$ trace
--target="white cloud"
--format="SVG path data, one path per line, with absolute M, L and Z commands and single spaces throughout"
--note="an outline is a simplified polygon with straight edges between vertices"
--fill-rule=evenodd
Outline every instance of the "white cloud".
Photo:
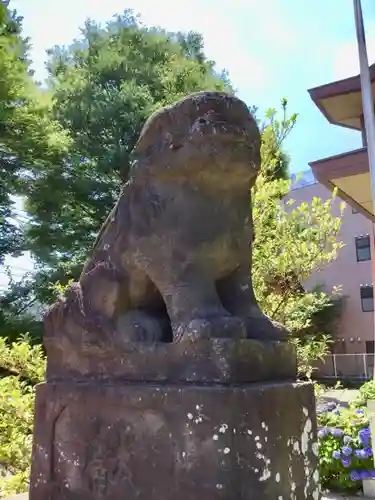
M 215 60 L 220 69 L 227 69 L 234 84 L 239 89 L 258 89 L 263 87 L 272 76 L 262 56 L 262 46 L 271 45 L 277 50 L 289 50 L 295 43 L 295 33 L 286 25 L 287 20 L 279 0 L 236 0 L 235 10 L 231 0 L 190 0 L 184 9 L 179 2 L 173 3 L 169 0 L 161 0 L 154 2 L 147 0 L 127 0 L 126 6 L 140 13 L 145 24 L 158 25 L 170 30 L 194 30 L 203 34 L 205 45 L 205 52 L 209 58 Z M 79 29 L 87 17 L 100 21 L 108 20 L 113 14 L 124 10 L 123 0 L 112 0 L 93 2 L 89 0 L 67 0 L 62 3 L 45 0 L 13 0 L 13 5 L 24 17 L 24 28 L 27 35 L 31 37 L 33 48 L 31 53 L 38 79 L 44 79 L 45 75 L 44 66 L 45 50 L 56 44 L 66 44 L 79 35 Z

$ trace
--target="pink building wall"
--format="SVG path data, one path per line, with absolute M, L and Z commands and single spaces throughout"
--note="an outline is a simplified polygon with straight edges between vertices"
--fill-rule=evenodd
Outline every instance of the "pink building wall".
M 333 347 L 333 353 L 366 353 L 366 341 L 374 341 L 374 312 L 362 312 L 360 292 L 360 285 L 372 285 L 371 260 L 358 262 L 356 254 L 355 238 L 362 235 L 370 235 L 370 240 L 373 240 L 371 222 L 359 213 L 353 213 L 352 208 L 347 204 L 344 210 L 339 237 L 344 244 L 336 260 L 319 272 L 314 273 L 304 285 L 308 289 L 318 284 L 323 284 L 326 291 L 331 290 L 333 286 L 341 285 L 343 294 L 346 298 L 337 334 L 340 340 L 344 338 L 344 342 L 336 342 Z M 311 202 L 313 197 L 319 197 L 324 201 L 332 196 L 329 190 L 319 183 L 297 188 L 289 193 L 286 199 L 292 199 L 297 202 Z M 340 204 L 344 202 L 337 197 L 333 205 L 333 215 L 340 215 Z M 349 362 L 349 357 L 344 358 Z M 354 358 L 350 356 L 352 363 Z M 351 338 L 356 339 L 351 342 Z

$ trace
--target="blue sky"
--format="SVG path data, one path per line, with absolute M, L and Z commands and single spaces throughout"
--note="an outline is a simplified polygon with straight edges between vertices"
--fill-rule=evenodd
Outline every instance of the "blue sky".
M 307 170 L 309 161 L 360 146 L 360 138 L 358 133 L 328 124 L 309 98 L 308 89 L 358 72 L 352 0 L 191 0 L 183 3 L 170 0 L 95 0 L 66 0 L 62 3 L 49 0 L 11 0 L 11 4 L 24 16 L 24 30 L 33 43 L 32 57 L 38 78 L 44 77 L 45 50 L 55 44 L 66 44 L 79 35 L 79 29 L 87 17 L 104 22 L 114 14 L 128 7 L 137 10 L 147 24 L 158 25 L 171 30 L 196 30 L 204 35 L 206 54 L 217 63 L 219 67 L 227 69 L 239 95 L 249 104 L 255 104 L 262 110 L 277 106 L 284 95 L 288 98 L 291 112 L 299 112 L 298 125 L 286 145 L 292 158 L 292 171 Z M 362 0 L 368 38 L 369 61 L 375 53 L 375 0 Z
M 131 8 L 140 13 L 143 21 L 148 24 L 161 26 L 169 30 L 193 30 L 203 33 L 206 55 L 217 62 L 218 67 L 227 69 L 239 96 L 250 105 L 257 105 L 262 112 L 269 107 L 277 107 L 282 97 L 288 97 L 290 111 L 299 113 L 298 125 L 286 144 L 292 160 L 292 171 L 307 170 L 309 161 L 360 147 L 359 133 L 330 125 L 319 112 L 309 97 L 307 89 L 358 73 L 358 68 L 352 0 L 191 0 L 183 3 L 170 0 L 67 0 L 60 2 L 49 0 L 11 0 L 10 5 L 18 10 L 24 17 L 24 32 L 30 37 L 33 46 L 31 54 L 37 79 L 44 80 L 45 50 L 56 44 L 67 44 L 79 35 L 79 28 L 88 17 L 104 22 L 116 13 L 122 12 L 124 8 Z M 362 0 L 367 36 L 370 63 L 375 61 L 375 0 Z

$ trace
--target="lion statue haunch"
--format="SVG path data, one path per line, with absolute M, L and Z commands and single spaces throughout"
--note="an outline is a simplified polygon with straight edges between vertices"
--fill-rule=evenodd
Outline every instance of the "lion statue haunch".
M 175 341 L 204 338 L 254 338 L 262 340 L 282 340 L 288 332 L 261 312 L 255 298 L 251 278 L 251 267 L 253 232 L 250 191 L 260 167 L 260 134 L 256 123 L 245 104 L 234 96 L 218 92 L 201 92 L 189 96 L 151 116 L 144 126 L 134 150 L 134 160 L 129 181 L 125 185 L 118 201 L 104 224 L 78 282 L 68 288 L 64 296 L 48 312 L 45 319 L 47 336 L 59 332 L 77 340 L 80 336 L 90 343 L 109 342 L 116 346 L 131 341 Z

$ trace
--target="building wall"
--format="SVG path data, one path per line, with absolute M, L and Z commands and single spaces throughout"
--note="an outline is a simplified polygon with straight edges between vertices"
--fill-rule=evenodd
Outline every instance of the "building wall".
M 339 237 L 344 244 L 336 260 L 319 272 L 314 273 L 304 285 L 307 290 L 318 284 L 323 284 L 326 291 L 330 291 L 333 286 L 341 285 L 343 294 L 346 298 L 338 331 L 338 337 L 345 342 L 336 342 L 333 347 L 333 353 L 366 353 L 366 341 L 374 341 L 374 327 L 373 312 L 362 312 L 360 289 L 361 285 L 372 284 L 371 260 L 358 262 L 356 251 L 355 238 L 362 235 L 370 235 L 370 241 L 373 241 L 372 231 L 372 223 L 359 213 L 353 213 L 352 208 L 346 204 L 343 216 Z M 297 202 L 310 202 L 313 197 L 319 197 L 324 201 L 331 197 L 331 192 L 321 184 L 316 183 L 293 189 L 285 199 L 293 199 Z M 338 198 L 333 203 L 333 215 L 339 215 L 342 200 Z M 345 357 L 345 363 L 360 363 L 359 358 L 352 357 Z M 372 347 L 367 343 L 367 349 Z M 351 367 L 347 366 L 348 370 L 352 371 Z

